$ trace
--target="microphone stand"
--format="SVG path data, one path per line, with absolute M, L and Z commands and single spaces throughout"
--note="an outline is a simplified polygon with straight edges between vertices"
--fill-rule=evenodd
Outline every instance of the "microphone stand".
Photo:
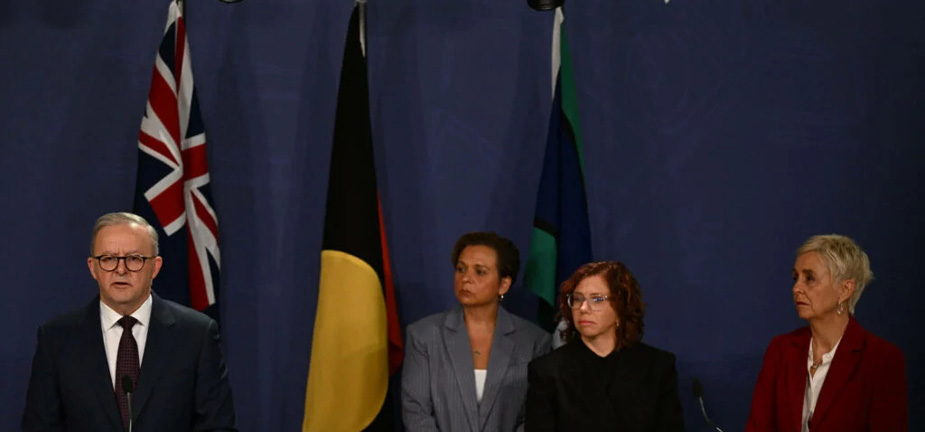
M 124 375 L 121 380 L 121 384 L 123 392 L 126 396 L 127 405 L 128 425 L 128 432 L 133 432 L 133 420 L 132 397 L 134 387 L 133 382 L 130 376 Z
M 695 397 L 698 401 L 702 415 L 707 424 L 715 429 L 719 432 L 723 432 L 709 417 L 705 409 L 705 404 L 703 398 L 704 393 L 702 384 L 699 379 L 694 378 L 692 385 L 692 390 Z

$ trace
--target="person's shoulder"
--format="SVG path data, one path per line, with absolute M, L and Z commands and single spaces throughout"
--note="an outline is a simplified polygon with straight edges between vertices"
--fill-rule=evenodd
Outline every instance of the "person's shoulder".
M 904 358 L 904 354 L 900 348 L 894 344 L 880 337 L 865 329 L 863 331 L 866 348 L 874 352 L 880 353 L 879 358 Z
M 448 314 L 453 310 L 451 309 L 426 316 L 408 325 L 406 329 L 406 333 L 410 333 L 416 335 L 426 334 L 435 331 L 441 327 L 444 323 Z
M 572 341 L 561 346 L 532 360 L 530 366 L 539 369 L 557 369 L 560 364 L 569 362 L 569 359 L 574 357 L 579 347 L 580 342 L 576 341 Z
M 636 352 L 641 356 L 648 358 L 659 363 L 674 362 L 675 360 L 675 354 L 671 352 L 648 344 L 643 342 L 639 342 L 630 348 L 630 349 Z
M 176 320 L 177 324 L 194 328 L 208 328 L 214 321 L 211 317 L 204 313 L 191 308 L 166 299 L 156 298 L 155 301 L 156 307 L 169 312 Z M 156 310 L 152 310 L 153 315 L 159 312 Z
M 868 333 L 868 344 L 872 347 L 876 348 L 880 352 L 894 356 L 903 356 L 902 350 L 896 345 L 890 342 L 871 333 Z
M 651 345 L 640 341 L 631 348 L 636 349 L 649 355 L 660 357 L 672 357 L 675 355 L 671 352 Z
M 41 325 L 42 329 L 46 332 L 51 332 L 66 331 L 70 329 L 76 328 L 81 326 L 87 322 L 93 312 L 92 308 L 93 302 L 55 316 Z M 96 298 L 95 302 L 100 301 Z M 98 316 L 98 308 L 96 312 Z
M 514 325 L 518 332 L 523 332 L 529 336 L 529 339 L 540 340 L 549 339 L 552 335 L 548 332 L 540 327 L 535 323 L 519 316 L 513 313 L 508 312 Z

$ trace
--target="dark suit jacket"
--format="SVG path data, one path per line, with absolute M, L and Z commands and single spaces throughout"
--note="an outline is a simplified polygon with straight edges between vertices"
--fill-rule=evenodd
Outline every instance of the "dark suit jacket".
M 449 311 L 429 316 L 409 326 L 406 332 L 406 345 L 402 377 L 402 419 L 408 432 L 426 431 L 505 432 L 513 431 L 522 426 L 524 401 L 526 396 L 526 369 L 530 360 L 550 350 L 550 335 L 534 324 L 499 308 L 490 354 L 482 400 L 477 402 L 471 346 L 461 307 L 455 307 Z
M 588 348 L 580 339 L 571 342 L 546 355 L 531 362 L 528 375 L 529 385 L 525 428 L 526 432 L 543 431 L 612 431 L 627 432 L 660 431 L 670 432 L 683 431 L 683 417 L 678 392 L 674 355 L 642 343 L 622 350 L 608 363 L 612 370 L 604 371 L 587 366 L 591 364 L 602 364 Z M 603 376 L 610 376 L 609 382 L 601 382 Z
M 908 403 L 904 356 L 900 349 L 864 330 L 852 316 L 836 351 L 822 387 L 811 422 L 811 432 L 892 431 L 908 431 Z M 747 432 L 799 432 L 801 427 L 804 393 L 808 376 L 807 361 L 811 333 L 807 326 L 790 333 L 774 337 L 765 354 L 762 369 L 755 387 L 750 416 L 746 428 Z
M 162 299 L 152 293 L 153 303 L 142 367 L 133 401 L 134 432 L 186 431 L 233 431 L 235 422 L 231 393 L 220 345 L 217 323 L 206 315 Z M 56 318 L 39 328 L 37 349 L 34 357 L 22 425 L 23 431 L 85 431 L 89 432 L 124 431 L 103 344 L 98 297 L 85 307 Z

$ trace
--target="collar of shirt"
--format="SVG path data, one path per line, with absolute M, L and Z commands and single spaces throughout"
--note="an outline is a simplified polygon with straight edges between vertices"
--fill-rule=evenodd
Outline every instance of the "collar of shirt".
M 812 338 L 809 345 L 807 364 L 807 382 L 804 392 L 804 398 L 801 428 L 801 432 L 809 432 L 810 428 L 810 424 L 820 394 L 831 363 L 840 343 L 840 339 L 828 353 L 823 354 L 821 362 L 814 371 L 812 367 L 814 355 L 813 349 Z
M 580 345 L 582 354 L 581 356 L 585 361 L 587 365 L 589 361 L 595 364 L 604 363 L 615 362 L 620 355 L 622 349 L 615 349 L 606 356 L 602 357 L 593 351 L 584 342 L 579 336 L 574 342 Z
M 117 321 L 123 317 L 100 300 L 100 316 L 102 331 L 105 332 L 118 324 Z M 153 302 L 151 294 L 142 304 L 131 316 L 137 320 L 142 326 L 147 327 L 149 323 L 151 315 Z
M 830 364 L 835 354 L 840 343 L 840 338 L 839 340 L 830 351 L 822 355 L 822 360 L 819 366 L 826 365 Z M 813 359 L 814 357 L 813 342 L 812 338 L 810 341 L 807 360 L 807 368 L 810 368 L 814 364 Z

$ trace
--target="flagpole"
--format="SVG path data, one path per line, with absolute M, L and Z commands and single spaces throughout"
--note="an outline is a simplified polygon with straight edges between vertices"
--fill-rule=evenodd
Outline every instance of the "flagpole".
M 358 8 L 359 30 L 359 38 L 362 52 L 365 59 L 366 57 L 366 0 L 355 0 Z

